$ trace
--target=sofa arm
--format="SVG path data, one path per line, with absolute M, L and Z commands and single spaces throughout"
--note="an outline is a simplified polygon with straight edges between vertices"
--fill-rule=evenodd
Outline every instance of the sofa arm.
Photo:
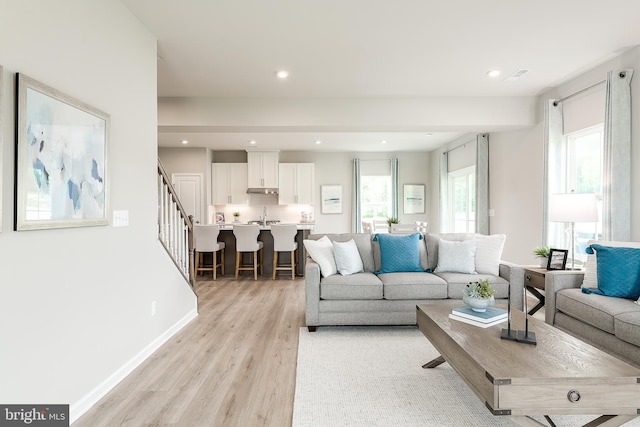
M 554 324 L 556 309 L 556 294 L 559 290 L 574 288 L 580 288 L 584 279 L 584 271 L 574 271 L 559 270 L 555 271 L 548 271 L 545 275 L 545 322 L 551 325 Z
M 309 257 L 307 257 L 305 265 L 305 317 L 307 326 L 319 326 L 319 312 L 320 290 L 320 269 L 318 264 Z
M 509 282 L 509 289 L 510 295 L 509 295 L 511 307 L 521 310 L 523 310 L 524 280 L 524 268 L 517 264 L 501 260 L 499 267 L 499 276 L 503 278 Z

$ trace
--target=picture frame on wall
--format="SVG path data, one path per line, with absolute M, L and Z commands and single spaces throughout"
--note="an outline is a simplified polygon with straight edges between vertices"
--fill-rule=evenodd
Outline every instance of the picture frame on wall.
M 424 194 L 425 196 L 425 185 L 421 184 L 404 184 L 403 189 L 403 210 L 405 214 L 423 214 L 425 211 Z
M 568 250 L 562 249 L 555 249 L 551 248 L 547 263 L 547 270 L 565 270 L 568 254 Z
M 16 209 L 14 229 L 18 231 L 27 230 L 108 225 L 108 203 L 107 150 L 110 116 L 99 110 L 27 76 L 17 74 L 17 109 L 15 189 Z
M 321 185 L 321 214 L 342 214 L 342 185 Z

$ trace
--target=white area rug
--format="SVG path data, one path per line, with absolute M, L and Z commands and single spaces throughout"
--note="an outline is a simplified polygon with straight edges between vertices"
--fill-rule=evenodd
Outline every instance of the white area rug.
M 505 417 L 493 416 L 480 400 L 447 363 L 443 364 L 434 369 L 422 369 L 422 365 L 439 355 L 417 327 L 322 327 L 310 334 L 305 327 L 300 329 L 293 420 L 293 427 L 412 426 L 449 426 L 454 427 L 471 426 L 475 427 L 512 426 L 517 425 Z M 594 416 L 552 416 L 558 427 L 583 425 L 596 417 Z M 636 419 L 624 426 L 640 426 L 640 421 Z M 536 417 L 540 422 L 545 422 L 543 417 Z

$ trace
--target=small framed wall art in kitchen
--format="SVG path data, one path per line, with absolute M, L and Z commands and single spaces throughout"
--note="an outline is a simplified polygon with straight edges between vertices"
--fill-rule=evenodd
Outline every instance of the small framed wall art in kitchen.
M 16 184 L 15 191 L 16 201 L 15 230 L 21 230 L 108 225 L 107 210 L 107 147 L 110 116 L 25 75 L 17 74 L 17 95 Z

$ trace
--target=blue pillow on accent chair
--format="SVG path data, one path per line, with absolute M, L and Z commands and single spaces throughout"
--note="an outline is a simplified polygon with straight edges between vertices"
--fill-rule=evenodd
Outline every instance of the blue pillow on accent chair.
M 380 247 L 381 265 L 381 269 L 374 274 L 379 274 L 395 272 L 423 272 L 424 270 L 421 265 L 420 260 L 420 246 L 423 235 L 420 233 L 415 233 L 408 235 L 382 234 L 377 234 L 373 237 L 373 241 L 377 241 Z
M 615 247 L 592 244 L 585 250 L 590 254 L 596 253 L 598 289 L 581 288 L 584 293 L 592 293 L 614 297 L 633 299 L 638 299 L 640 296 L 640 248 Z

